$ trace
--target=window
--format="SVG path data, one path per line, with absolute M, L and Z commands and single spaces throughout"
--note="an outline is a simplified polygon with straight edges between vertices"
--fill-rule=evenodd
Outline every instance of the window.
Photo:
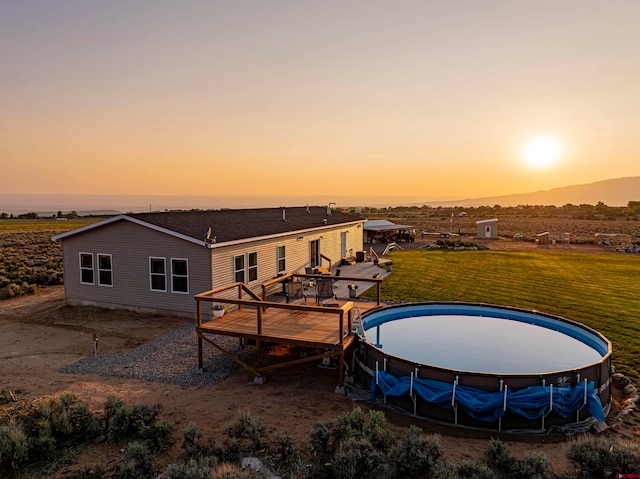
M 257 281 L 258 277 L 258 257 L 257 252 L 253 252 L 248 254 L 248 270 L 249 282 Z
M 80 280 L 81 284 L 94 284 L 93 253 L 80 253 Z
M 244 255 L 239 255 L 234 257 L 234 274 L 235 282 L 240 282 L 245 283 L 245 259 Z
M 172 292 L 183 293 L 189 293 L 188 284 L 188 259 L 173 259 L 172 257 L 171 262 Z
M 285 273 L 286 271 L 286 253 L 285 246 L 278 246 L 277 249 L 277 274 Z
M 97 254 L 98 272 L 98 284 L 104 286 L 113 286 L 112 267 L 112 255 L 108 254 Z
M 247 254 L 245 259 L 245 255 L 238 255 L 234 257 L 234 280 L 237 282 L 241 282 L 247 284 L 257 280 L 258 278 L 258 256 L 257 252 L 253 252 Z
M 154 291 L 166 291 L 166 271 L 165 258 L 160 258 L 150 257 L 150 289 Z

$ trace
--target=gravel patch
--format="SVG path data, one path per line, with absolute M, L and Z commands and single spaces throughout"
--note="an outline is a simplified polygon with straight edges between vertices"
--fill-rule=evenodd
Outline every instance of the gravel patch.
M 61 369 L 61 372 L 75 374 L 94 374 L 138 379 L 190 386 L 200 386 L 218 383 L 239 369 L 239 365 L 210 345 L 203 344 L 203 371 L 197 371 L 197 335 L 193 326 L 187 326 L 166 334 L 155 340 L 146 343 L 134 349 L 118 354 L 84 358 Z M 226 336 L 207 336 L 228 351 L 238 355 L 241 351 L 240 339 Z

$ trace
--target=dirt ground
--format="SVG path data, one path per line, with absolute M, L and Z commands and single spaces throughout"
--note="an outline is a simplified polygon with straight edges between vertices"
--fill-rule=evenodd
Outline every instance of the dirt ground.
M 71 307 L 64 304 L 63 286 L 48 288 L 35 295 L 0 302 L 0 390 L 7 389 L 19 396 L 31 399 L 69 391 L 98 410 L 103 406 L 107 397 L 113 395 L 131 404 L 163 404 L 162 420 L 174 422 L 178 433 L 193 421 L 209 437 L 224 441 L 223 429 L 243 411 L 260 418 L 269 431 L 289 431 L 301 445 L 307 441 L 314 422 L 330 420 L 357 406 L 366 411 L 373 406 L 365 402 L 354 402 L 346 396 L 334 394 L 337 372 L 308 365 L 273 371 L 264 385 L 255 385 L 247 373 L 240 371 L 218 384 L 199 387 L 190 387 L 95 375 L 75 375 L 58 372 L 61 367 L 93 354 L 93 333 L 99 337 L 98 351 L 101 355 L 115 353 L 135 347 L 178 327 L 195 323 L 191 320 L 137 314 L 123 311 L 110 311 L 87 307 Z M 478 458 L 482 456 L 491 437 L 500 437 L 517 457 L 538 450 L 549 456 L 555 473 L 570 474 L 573 468 L 564 454 L 570 443 L 559 437 L 523 438 L 457 430 L 387 412 L 390 428 L 398 435 L 403 434 L 411 423 L 419 425 L 426 433 L 440 433 L 444 450 L 450 459 L 458 461 L 467 456 Z M 640 421 L 635 411 L 616 430 L 604 433 L 627 439 L 640 440 Z M 118 450 L 98 455 L 88 454 L 79 456 L 79 465 L 88 466 L 118 460 Z M 164 463 L 174 462 L 180 453 L 180 435 L 176 433 L 177 444 L 163 458 Z M 75 465 L 58 472 L 55 477 L 64 477 Z

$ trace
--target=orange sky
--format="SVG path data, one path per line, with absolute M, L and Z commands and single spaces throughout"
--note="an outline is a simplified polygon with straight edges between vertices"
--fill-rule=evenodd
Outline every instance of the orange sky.
M 375 195 L 413 197 L 421 199 L 454 199 L 518 193 L 640 174 L 640 3 L 636 0 L 597 1 L 583 0 L 468 1 L 338 2 L 132 1 L 82 2 L 64 0 L 12 2 L 0 0 L 0 193 L 311 195 Z M 546 167 L 533 167 L 522 158 L 525 144 L 539 135 L 556 139 L 562 155 Z

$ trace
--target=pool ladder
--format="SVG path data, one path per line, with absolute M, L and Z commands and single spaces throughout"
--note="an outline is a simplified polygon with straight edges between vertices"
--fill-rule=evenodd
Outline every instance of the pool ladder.
M 358 334 L 364 338 L 365 334 L 362 325 L 362 315 L 358 305 L 354 305 L 353 310 L 352 325 L 352 329 L 351 334 Z

